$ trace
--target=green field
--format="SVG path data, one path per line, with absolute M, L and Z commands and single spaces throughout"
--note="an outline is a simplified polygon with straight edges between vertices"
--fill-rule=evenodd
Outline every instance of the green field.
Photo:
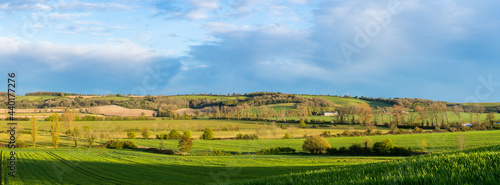
M 225 183 L 276 175 L 302 172 L 338 166 L 354 165 L 368 163 L 379 162 L 396 159 L 395 157 L 343 157 L 288 155 L 282 156 L 260 156 L 252 155 L 230 156 L 173 156 L 129 150 L 85 149 L 18 149 L 17 154 L 18 161 L 17 176 L 13 178 L 3 176 L 3 181 L 7 184 L 127 184 L 205 184 Z M 2 169 L 7 169 L 7 156 L 4 152 Z
M 354 98 L 347 98 L 330 96 L 318 95 L 303 95 L 301 96 L 310 98 L 314 97 L 317 97 L 325 99 L 330 101 L 338 105 L 347 105 L 353 103 L 357 104 L 362 103 L 366 103 L 370 105 L 370 107 L 375 108 L 376 106 L 383 107 L 389 107 L 393 105 L 384 102 L 380 102 L 374 101 L 365 100 Z
M 425 138 L 428 144 L 427 151 L 434 152 L 445 152 L 457 150 L 458 146 L 457 141 L 457 135 L 465 135 L 467 147 L 475 147 L 492 145 L 496 144 L 500 144 L 500 130 L 495 130 L 493 131 L 475 131 L 465 132 L 443 133 L 420 134 L 402 135 L 389 135 L 367 136 L 365 138 L 371 138 L 375 142 L 381 141 L 387 138 L 391 138 L 395 145 L 407 147 L 410 147 L 416 150 L 420 150 L 420 141 Z M 267 147 L 289 147 L 294 148 L 299 151 L 302 151 L 301 147 L 305 139 L 275 139 L 271 140 L 268 139 L 264 140 L 225 140 L 215 141 L 197 140 L 193 141 L 193 150 L 190 152 L 201 154 L 207 151 L 215 150 L 219 150 L 227 152 L 234 152 L 238 151 L 243 152 L 253 153 L 258 150 Z M 347 147 L 356 143 L 363 143 L 365 136 L 360 137 L 331 137 L 327 139 L 332 147 Z M 134 141 L 141 146 L 154 147 L 159 148 L 161 140 L 153 140 L 135 139 Z M 179 141 L 173 140 L 163 140 L 164 144 L 167 149 L 176 149 Z
M 311 174 L 313 181 L 320 183 L 333 180 L 318 178 L 326 172 L 330 176 L 359 173 L 359 169 L 365 169 L 363 175 L 385 183 L 383 176 L 374 176 L 369 170 L 384 169 L 389 169 L 387 177 L 395 175 L 393 180 L 408 182 L 405 175 L 397 175 L 399 170 L 410 164 L 415 165 L 426 170 L 425 164 L 434 164 L 440 168 L 448 167 L 448 163 L 442 163 L 444 157 L 432 157 L 457 150 L 457 136 L 461 134 L 465 135 L 467 148 L 500 144 L 500 130 L 494 131 L 480 131 L 456 133 L 442 133 L 403 135 L 369 136 L 376 142 L 386 138 L 391 138 L 396 145 L 418 149 L 420 140 L 425 137 L 429 145 L 427 150 L 438 154 L 427 157 L 413 157 L 406 159 L 399 157 L 367 157 L 299 155 L 247 155 L 259 149 L 267 147 L 288 146 L 300 150 L 304 139 L 251 140 L 247 141 L 233 140 L 209 141 L 195 140 L 192 153 L 197 154 L 208 153 L 212 150 L 221 150 L 227 152 L 241 151 L 244 155 L 216 156 L 176 156 L 151 153 L 133 150 L 91 149 L 73 149 L 69 148 L 57 149 L 40 148 L 36 149 L 17 149 L 18 169 L 18 176 L 14 178 L 2 177 L 6 184 L 153 184 L 239 183 L 243 180 L 261 179 L 269 176 L 271 178 L 249 183 L 282 183 L 281 178 L 292 178 L 294 183 L 304 183 L 299 180 Z M 491 160 L 493 155 L 498 157 L 498 153 L 477 154 L 452 156 L 452 159 L 463 160 L 467 157 L 482 168 L 485 162 L 497 162 Z M 362 142 L 365 137 L 344 137 L 340 138 L 328 138 L 329 143 L 334 147 L 348 146 L 354 143 Z M 160 141 L 154 140 L 134 139 L 141 146 L 158 147 Z M 354 176 L 338 183 L 368 182 L 362 176 Z M 176 149 L 177 141 L 165 141 L 165 147 L 169 149 Z M 6 169 L 8 155 L 3 153 L 3 169 Z M 386 162 L 397 159 L 403 159 L 391 162 Z M 292 173 L 295 175 L 280 176 Z
M 263 185 L 267 184 L 271 185 L 280 184 L 498 184 L 500 181 L 500 144 L 495 146 L 485 147 L 457 152 L 453 152 L 442 154 L 418 156 L 400 160 L 370 164 L 365 164 L 348 166 L 336 167 L 316 171 L 272 177 L 244 182 L 236 182 L 231 184 Z

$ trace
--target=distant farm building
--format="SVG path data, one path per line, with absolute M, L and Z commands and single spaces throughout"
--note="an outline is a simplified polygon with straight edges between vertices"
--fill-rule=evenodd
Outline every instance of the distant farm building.
M 462 125 L 462 126 L 467 127 L 471 127 L 473 125 L 470 123 L 465 123 L 463 124 Z
M 334 111 L 336 112 L 324 112 L 320 115 L 325 116 L 338 116 L 338 112 Z

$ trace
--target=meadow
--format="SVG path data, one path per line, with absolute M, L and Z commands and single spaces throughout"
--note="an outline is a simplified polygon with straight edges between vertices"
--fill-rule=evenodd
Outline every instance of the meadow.
M 7 184 L 91 184 L 217 184 L 282 174 L 296 173 L 338 166 L 354 165 L 392 160 L 398 157 L 346 157 L 290 155 L 280 156 L 263 156 L 251 155 L 229 156 L 174 156 L 129 150 L 89 149 L 18 149 L 17 177 L 13 178 L 3 176 L 2 180 Z M 4 152 L 2 169 L 7 169 L 6 165 L 8 156 Z
M 360 125 L 307 124 L 307 128 L 299 128 L 299 123 L 272 123 L 268 121 L 254 121 L 223 119 L 202 119 L 176 120 L 156 118 L 152 120 L 118 121 L 75 121 L 71 124 L 81 129 L 87 125 L 98 138 L 91 149 L 83 137 L 78 139 L 79 145 L 75 149 L 73 140 L 66 135 L 66 126 L 61 122 L 59 148 L 54 148 L 49 130 L 51 122 L 42 120 L 44 116 L 50 116 L 50 111 L 36 113 L 19 112 L 18 116 L 36 116 L 38 128 L 37 147 L 32 149 L 30 121 L 17 121 L 24 133 L 19 137 L 30 147 L 17 149 L 17 177 L 9 178 L 3 170 L 0 177 L 2 184 L 233 184 L 409 184 L 445 184 L 449 182 L 456 184 L 469 184 L 474 182 L 466 179 L 486 175 L 482 182 L 492 184 L 498 175 L 498 165 L 500 138 L 500 130 L 413 134 L 405 135 L 381 135 L 350 137 L 326 137 L 329 144 L 334 148 L 346 147 L 369 140 L 375 143 L 390 138 L 398 146 L 421 150 L 423 142 L 427 143 L 423 150 L 432 153 L 421 156 L 405 157 L 312 155 L 301 149 L 306 136 L 317 135 L 327 131 L 333 135 L 347 131 L 365 132 L 368 127 Z M 117 139 L 135 142 L 141 148 L 160 148 L 178 151 L 179 140 L 163 140 L 155 139 L 155 135 L 166 134 L 173 129 L 180 131 L 190 130 L 193 141 L 192 150 L 183 155 L 170 155 L 154 153 L 143 150 L 96 148 L 107 141 Z M 338 106 L 353 103 L 368 103 L 372 107 L 389 107 L 387 103 L 340 97 L 304 95 L 304 97 L 320 97 L 333 102 Z M 298 153 L 277 155 L 256 155 L 256 151 L 272 147 L 289 147 L 295 149 Z M 297 103 L 278 103 L 253 108 L 254 113 L 264 108 L 278 110 L 296 109 Z M 52 98 L 70 98 L 54 96 L 19 96 L 20 100 L 41 101 Z M 201 99 L 205 98 L 233 100 L 237 97 L 219 96 L 175 96 L 180 98 Z M 216 140 L 200 140 L 204 128 L 213 128 Z M 4 125 L 0 133 L 0 143 L 8 143 L 9 136 L 5 133 L 7 121 L 0 121 L 0 125 Z M 86 97 L 91 99 L 118 100 L 131 101 L 132 97 L 108 96 L 104 97 Z M 237 134 L 259 135 L 259 140 L 234 140 Z M 2 170 L 8 169 L 8 149 L 2 147 Z M 328 122 L 338 119 L 335 117 L 309 116 L 310 119 L 322 119 Z M 458 122 L 458 116 L 451 112 L 447 112 L 450 122 Z M 386 126 L 376 126 L 375 129 L 387 134 L 391 129 Z M 146 128 L 150 130 L 151 136 L 145 140 L 140 132 Z M 470 122 L 470 115 L 466 113 L 459 113 L 465 122 Z M 130 130 L 136 134 L 136 139 L 128 139 L 127 134 Z M 405 116 L 419 117 L 413 111 Z M 380 122 L 380 114 L 374 114 L 374 119 Z M 299 117 L 285 117 L 289 120 L 299 120 Z M 283 139 L 284 134 L 289 134 L 292 139 Z M 77 114 L 81 115 L 104 116 L 99 114 Z M 485 120 L 487 114 L 481 114 L 481 120 Z M 389 115 L 384 115 L 384 120 L 389 121 Z M 494 113 L 498 119 L 500 114 Z M 239 96 L 244 99 L 249 97 Z

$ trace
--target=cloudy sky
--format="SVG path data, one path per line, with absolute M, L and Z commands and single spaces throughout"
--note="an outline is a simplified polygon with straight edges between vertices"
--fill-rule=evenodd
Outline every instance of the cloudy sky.
M 18 82 L 17 91 L 21 93 L 37 91 L 56 91 L 95 94 L 163 94 L 220 93 L 268 91 L 307 94 L 328 94 L 376 97 L 407 97 L 460 102 L 476 101 L 483 102 L 500 102 L 500 46 L 500 2 L 492 0 L 477 1 L 455 0 L 424 1 L 420 0 L 325 0 L 168 0 L 164 1 L 142 0 L 80 1 L 74 0 L 0 0 L 0 73 L 16 72 Z

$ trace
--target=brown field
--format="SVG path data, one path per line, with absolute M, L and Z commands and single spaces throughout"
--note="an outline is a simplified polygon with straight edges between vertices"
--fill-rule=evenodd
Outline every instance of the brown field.
M 186 108 L 182 108 L 184 109 L 180 109 L 176 110 L 176 114 L 181 115 L 187 114 L 187 115 L 191 116 L 195 116 L 195 111 L 198 110 L 201 115 L 204 111 L 203 109 L 196 109 Z
M 63 108 L 55 108 L 51 109 L 15 109 L 15 112 L 16 114 L 21 113 L 39 113 L 39 112 L 43 113 L 52 112 L 63 113 L 65 109 Z M 7 114 L 9 111 L 9 109 L 0 109 L 0 114 Z
M 101 106 L 92 108 L 97 111 L 95 112 L 98 114 L 102 114 L 108 116 L 141 116 L 141 112 L 142 114 L 144 112 L 146 116 L 153 116 L 154 113 L 156 113 L 156 111 L 140 109 L 129 109 L 125 108 L 115 105 L 109 105 L 105 106 Z

